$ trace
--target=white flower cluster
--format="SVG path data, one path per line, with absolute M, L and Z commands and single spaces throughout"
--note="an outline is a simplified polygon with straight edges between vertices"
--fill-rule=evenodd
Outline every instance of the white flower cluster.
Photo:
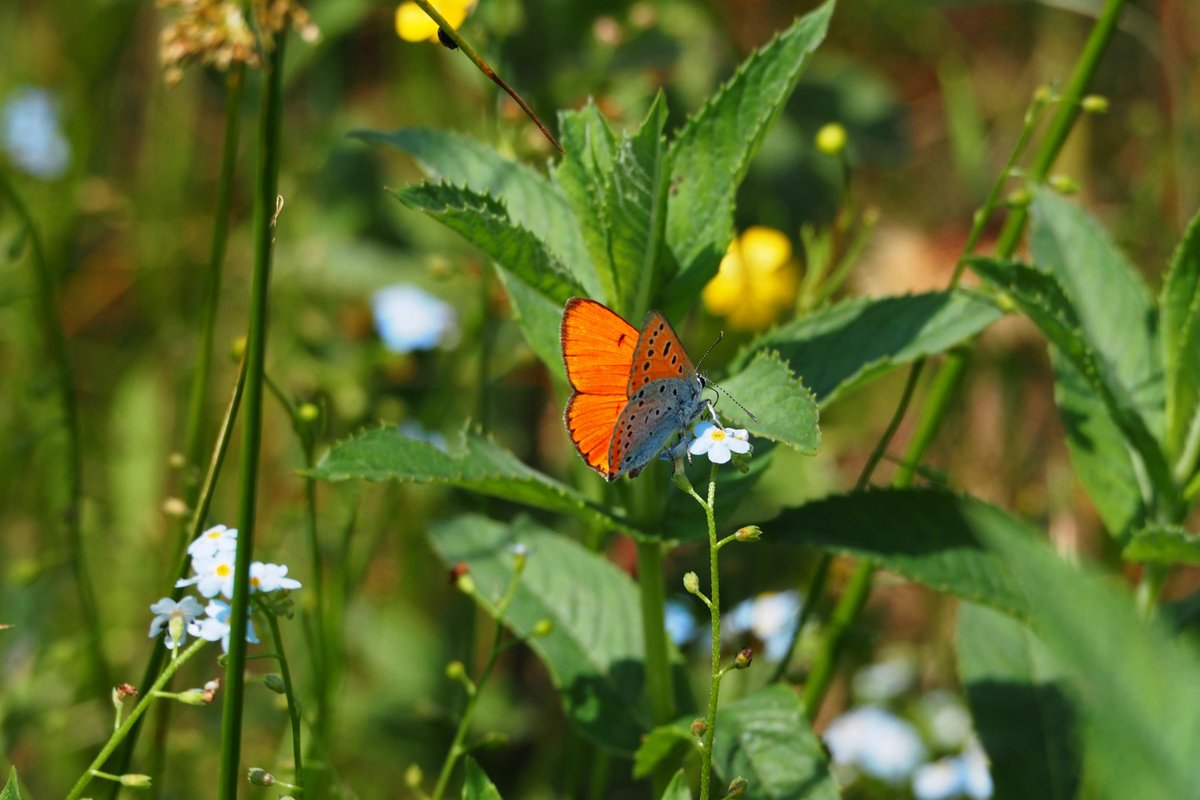
M 150 627 L 149 637 L 157 637 L 166 629 L 165 645 L 171 649 L 183 644 L 189 635 L 209 641 L 220 641 L 226 653 L 229 647 L 231 607 L 229 603 L 215 598 L 219 594 L 232 600 L 237 530 L 218 525 L 207 530 L 188 546 L 188 552 L 192 560 L 193 576 L 176 582 L 177 587 L 194 586 L 209 602 L 204 607 L 193 597 L 188 596 L 177 602 L 164 597 L 149 608 L 155 615 Z M 250 588 L 254 594 L 301 588 L 301 582 L 287 576 L 288 568 L 284 565 L 259 562 L 252 562 L 250 569 Z M 247 641 L 256 644 L 259 640 L 251 623 L 247 630 Z

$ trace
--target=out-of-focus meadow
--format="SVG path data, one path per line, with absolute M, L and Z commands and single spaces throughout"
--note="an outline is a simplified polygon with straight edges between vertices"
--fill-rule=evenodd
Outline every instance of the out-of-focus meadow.
M 149 605 L 170 592 L 192 499 L 234 385 L 250 307 L 260 72 L 247 70 L 210 375 L 198 418 L 188 405 L 202 342 L 226 113 L 226 72 L 192 62 L 164 69 L 165 30 L 201 2 L 14 0 L 0 4 L 0 172 L 28 210 L 57 293 L 52 308 L 42 306 L 32 241 L 11 198 L 0 196 L 0 626 L 0 710 L 0 763 L 15 765 L 29 798 L 63 797 L 112 731 L 111 685 L 139 682 L 151 650 Z M 459 721 L 464 689 L 446 676 L 446 663 L 461 659 L 475 675 L 492 641 L 491 619 L 451 585 L 428 529 L 467 510 L 510 521 L 521 506 L 447 486 L 416 483 L 315 482 L 316 526 L 325 574 L 314 577 L 304 468 L 337 442 L 378 423 L 450 448 L 467 425 L 484 430 L 527 464 L 600 500 L 602 481 L 580 463 L 561 420 L 566 385 L 537 358 L 512 318 L 512 302 L 481 250 L 385 191 L 421 181 L 424 172 L 408 153 L 352 135 L 417 127 L 457 132 L 543 171 L 559 156 L 526 116 L 461 54 L 431 41 L 402 41 L 392 5 L 355 0 L 312 0 L 310 35 L 291 34 L 286 57 L 267 353 L 255 557 L 288 566 L 296 615 L 281 621 L 305 715 L 323 703 L 319 747 L 307 750 L 326 797 L 401 797 L 410 764 L 436 776 Z M 888 2 L 844 2 L 738 189 L 735 219 L 744 264 L 671 318 L 694 358 L 724 329 L 704 369 L 719 376 L 758 333 L 829 301 L 945 289 L 980 206 L 1012 150 L 1035 91 L 1063 86 L 1103 2 Z M 774 0 L 529 2 L 479 0 L 459 30 L 557 133 L 556 113 L 593 101 L 617 132 L 636 128 L 661 89 L 675 131 L 743 61 L 812 5 Z M 1100 221 L 1157 295 L 1165 267 L 1200 199 L 1200 9 L 1189 0 L 1129 2 L 1087 92 L 1106 98 L 1107 111 L 1081 115 L 1051 173 Z M 956 599 L 884 570 L 846 636 L 839 669 L 813 722 L 834 750 L 834 773 L 847 797 L 990 797 L 955 651 Z M 1027 319 L 1012 314 L 983 331 L 917 480 L 978 496 L 1044 528 L 1059 553 L 1125 567 L 1069 456 L 1045 339 Z M 820 454 L 809 456 L 782 447 L 728 524 L 761 523 L 763 541 L 722 551 L 726 655 L 752 645 L 755 665 L 726 679 L 721 700 L 730 704 L 764 686 L 785 658 L 784 681 L 802 686 L 820 631 L 788 646 L 817 551 L 773 542 L 770 520 L 780 509 L 851 489 L 904 389 L 906 370 L 895 369 L 822 405 Z M 568 721 L 545 665 L 526 646 L 507 650 L 480 696 L 471 734 L 496 740 L 472 753 L 506 798 L 651 796 L 625 757 L 603 755 Z M 214 797 L 222 703 L 199 707 L 152 708 L 129 771 L 153 775 L 155 797 Z M 664 560 L 668 626 L 702 709 L 708 681 L 708 616 L 680 582 L 689 569 L 707 575 L 708 553 L 695 537 Z M 283 696 L 248 683 L 241 763 L 290 775 L 291 739 Z M 846 214 L 866 223 L 863 246 L 829 299 L 805 282 L 817 244 Z M 205 523 L 237 526 L 240 432 L 236 432 Z M 559 526 L 632 574 L 638 557 L 630 538 Z M 74 456 L 47 310 L 61 321 L 78 426 Z M 214 647 L 187 664 L 176 689 L 221 675 Z M 889 481 L 918 415 L 907 415 L 875 478 Z M 1180 568 L 1165 582 L 1164 602 L 1196 589 L 1197 574 Z M 853 574 L 850 558 L 839 554 L 829 572 L 833 597 Z M 80 553 L 96 608 L 82 608 L 76 567 Z M 317 421 L 298 436 L 293 413 L 310 403 Z M 985 226 L 979 251 L 990 251 L 1003 214 Z M 150 742 L 169 733 L 163 762 L 153 763 Z M 250 660 L 253 675 L 278 671 L 272 661 Z M 328 608 L 313 612 L 318 580 Z M 279 792 L 245 785 L 245 797 Z

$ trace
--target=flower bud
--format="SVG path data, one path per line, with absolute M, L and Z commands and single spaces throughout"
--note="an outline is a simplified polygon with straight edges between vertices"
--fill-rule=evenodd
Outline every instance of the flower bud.
M 186 457 L 181 452 L 172 452 L 168 458 L 168 464 L 170 468 L 177 470 L 183 469 L 187 464 Z
M 263 768 L 254 767 L 249 769 L 248 776 L 249 781 L 252 785 L 259 786 L 270 786 L 274 784 L 276 780 L 274 776 Z
M 135 697 L 139 694 L 137 688 L 128 683 L 123 683 L 114 688 L 114 702 L 118 702 L 122 701 L 127 697 Z
M 707 723 L 705 719 L 697 718 L 691 723 L 690 730 L 693 736 L 701 739 L 707 731 Z
M 206 705 L 212 701 L 212 696 L 208 693 L 201 689 L 191 688 L 175 694 L 173 698 L 185 704 L 198 707 Z
M 423 772 L 419 765 L 415 764 L 411 764 L 405 771 L 404 776 L 404 782 L 406 787 L 410 789 L 417 789 L 422 785 L 424 778 Z
M 120 781 L 121 785 L 130 788 L 150 788 L 152 781 L 150 775 L 129 773 L 121 776 Z
M 1077 193 L 1080 187 L 1077 181 L 1069 176 L 1060 174 L 1055 174 L 1048 179 L 1049 185 L 1055 190 L 1064 195 L 1072 195 Z
M 179 615 L 172 615 L 168 622 L 168 634 L 177 647 L 181 642 L 185 634 L 185 619 Z
M 828 123 L 820 128 L 815 139 L 816 146 L 819 151 L 828 155 L 835 156 L 843 151 L 847 142 L 847 132 L 841 124 L 835 123 Z
M 544 637 L 550 635 L 554 629 L 554 624 L 552 620 L 547 618 L 545 618 L 538 621 L 532 629 L 532 635 L 535 637 Z
M 464 664 L 461 661 L 455 660 L 450 662 L 446 665 L 445 672 L 447 678 L 456 681 L 461 681 L 466 675 Z
M 672 475 L 672 481 L 680 490 L 689 493 L 693 491 L 693 489 L 685 471 L 683 458 L 681 457 L 674 461 L 674 471 Z
M 316 422 L 321 416 L 320 408 L 316 404 L 309 402 L 305 402 L 300 405 L 297 410 L 297 417 L 301 422 L 310 423 Z
M 1101 95 L 1092 94 L 1084 97 L 1081 102 L 1081 107 L 1084 112 L 1094 114 L 1106 113 L 1109 108 L 1109 99 Z
M 734 660 L 734 669 L 743 669 L 748 668 L 751 664 L 753 656 L 753 649 L 746 647 L 739 650 Z
M 692 594 L 697 594 L 699 591 L 699 579 L 697 573 L 693 571 L 688 571 L 683 577 L 683 585 L 686 591 Z
M 1032 199 L 1031 193 L 1026 189 L 1021 188 L 1010 193 L 1006 199 L 1006 203 L 1012 207 L 1026 207 L 1031 203 Z
M 523 544 L 517 543 L 512 546 L 511 550 L 513 555 L 514 563 L 514 570 L 517 575 L 522 573 L 527 562 L 528 554 L 528 548 Z
M 244 356 L 247 342 L 245 335 L 234 339 L 230 348 L 231 355 L 234 361 L 238 361 Z
M 1034 100 L 1039 103 L 1045 103 L 1053 99 L 1054 94 L 1052 88 L 1046 85 L 1040 85 L 1035 91 L 1033 97 Z
M 286 686 L 281 676 L 275 673 L 271 673 L 264 676 L 262 680 L 264 686 L 271 691 L 277 694 L 286 694 Z
M 456 586 L 460 591 L 469 596 L 474 595 L 476 589 L 474 581 L 472 577 L 468 572 L 465 572 L 457 578 Z
M 760 527 L 755 525 L 750 525 L 738 529 L 734 535 L 735 539 L 740 542 L 752 542 L 760 540 L 762 536 L 762 531 Z
M 180 498 L 176 497 L 170 497 L 165 499 L 162 506 L 162 510 L 165 515 L 178 519 L 186 518 L 190 513 L 188 505 Z
M 734 778 L 729 785 L 726 797 L 732 798 L 740 798 L 746 795 L 748 787 L 748 782 L 743 777 L 739 776 Z

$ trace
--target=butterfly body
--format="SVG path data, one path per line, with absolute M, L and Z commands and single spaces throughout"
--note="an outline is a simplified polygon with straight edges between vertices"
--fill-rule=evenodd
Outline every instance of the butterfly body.
M 702 411 L 704 380 L 696 371 L 669 323 L 659 312 L 648 312 L 640 331 L 604 305 L 588 299 L 572 298 L 565 306 L 561 330 L 561 340 L 567 375 L 574 392 L 567 404 L 563 417 L 572 441 L 587 464 L 610 481 L 625 474 L 635 475 Z

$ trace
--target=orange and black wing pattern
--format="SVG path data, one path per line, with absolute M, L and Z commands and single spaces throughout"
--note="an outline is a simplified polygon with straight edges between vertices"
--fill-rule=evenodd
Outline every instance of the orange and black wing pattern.
M 616 475 L 609 459 L 610 444 L 618 418 L 628 399 L 631 366 L 639 337 L 638 330 L 600 302 L 582 298 L 572 298 L 565 306 L 560 332 L 562 350 L 567 377 L 574 391 L 566 406 L 564 419 L 571 439 L 584 461 L 609 481 Z
M 632 397 L 638 389 L 653 381 L 663 379 L 675 379 L 694 380 L 696 376 L 695 368 L 670 324 L 659 311 L 651 311 L 646 315 L 633 356 L 626 389 L 627 397 Z

